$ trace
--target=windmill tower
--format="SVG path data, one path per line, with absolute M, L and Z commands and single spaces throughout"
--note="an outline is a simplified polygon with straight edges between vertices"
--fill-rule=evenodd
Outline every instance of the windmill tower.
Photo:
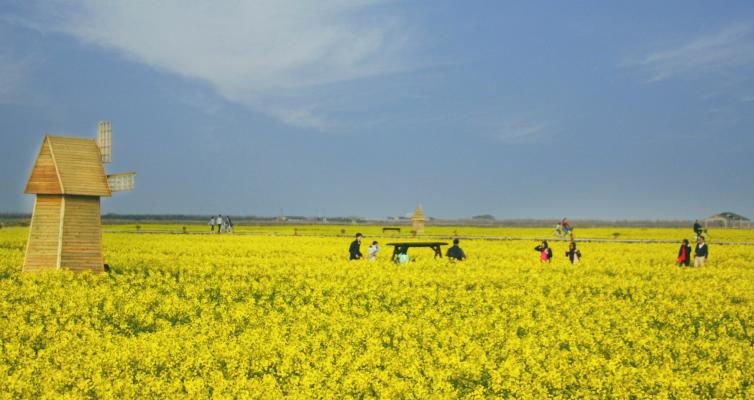
M 103 164 L 112 162 L 111 122 L 99 122 L 98 142 L 93 139 L 76 138 L 46 135 L 39 152 L 24 193 L 36 195 L 23 269 L 24 272 L 65 268 L 77 271 L 103 272 L 102 241 L 100 210 L 100 196 L 110 197 L 112 192 L 132 190 L 135 183 L 135 172 L 107 175 Z
M 413 216 L 411 217 L 413 230 L 415 234 L 420 235 L 424 233 L 426 219 L 421 205 L 418 205 L 414 212 Z

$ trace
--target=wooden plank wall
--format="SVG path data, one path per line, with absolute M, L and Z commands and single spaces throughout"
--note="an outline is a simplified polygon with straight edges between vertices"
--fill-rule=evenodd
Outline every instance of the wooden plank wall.
M 62 194 L 62 189 L 60 185 L 52 155 L 50 149 L 49 140 L 45 139 L 43 143 L 29 179 L 25 192 L 28 193 L 55 194 Z
M 75 271 L 83 271 L 102 272 L 103 268 L 101 223 L 100 218 L 100 197 L 88 196 L 80 196 L 64 195 L 65 211 L 63 218 L 64 224 L 62 239 L 60 266 Z
M 27 248 L 23 270 L 24 272 L 57 269 L 62 210 L 63 202 L 61 195 L 37 195 L 31 223 Z

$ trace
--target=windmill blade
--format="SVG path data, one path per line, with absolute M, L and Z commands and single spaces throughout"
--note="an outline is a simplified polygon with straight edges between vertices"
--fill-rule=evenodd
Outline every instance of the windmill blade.
M 109 121 L 100 121 L 98 124 L 98 138 L 97 143 L 100 150 L 101 158 L 103 163 L 112 163 L 112 123 Z
M 108 184 L 111 192 L 119 192 L 130 191 L 134 189 L 135 185 L 135 180 L 136 172 L 127 172 L 125 173 L 120 173 L 112 174 L 107 176 Z

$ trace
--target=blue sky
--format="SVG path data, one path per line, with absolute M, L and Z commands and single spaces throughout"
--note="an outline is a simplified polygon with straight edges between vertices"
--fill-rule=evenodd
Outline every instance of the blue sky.
M 751 1 L 581 2 L 334 1 L 262 2 L 129 1 L 117 2 L 55 0 L 0 2 L 0 211 L 30 211 L 34 199 L 22 191 L 44 133 L 94 137 L 98 119 L 113 121 L 114 162 L 109 171 L 137 170 L 137 190 L 103 200 L 103 212 L 274 215 L 354 215 L 374 218 L 408 213 L 420 202 L 430 216 L 461 217 L 487 213 L 503 218 L 691 219 L 729 210 L 754 218 L 754 5 Z

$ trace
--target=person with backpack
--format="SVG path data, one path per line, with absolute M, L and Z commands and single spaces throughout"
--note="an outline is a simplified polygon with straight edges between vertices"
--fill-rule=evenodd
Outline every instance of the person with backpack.
M 540 252 L 540 262 L 543 263 L 547 262 L 547 263 L 551 262 L 552 256 L 553 254 L 551 248 L 550 249 L 546 240 L 543 240 L 541 244 L 535 247 L 534 250 Z
M 685 266 L 688 267 L 690 266 L 691 254 L 691 248 L 687 239 L 683 239 L 683 240 L 678 253 L 677 263 L 679 267 Z

